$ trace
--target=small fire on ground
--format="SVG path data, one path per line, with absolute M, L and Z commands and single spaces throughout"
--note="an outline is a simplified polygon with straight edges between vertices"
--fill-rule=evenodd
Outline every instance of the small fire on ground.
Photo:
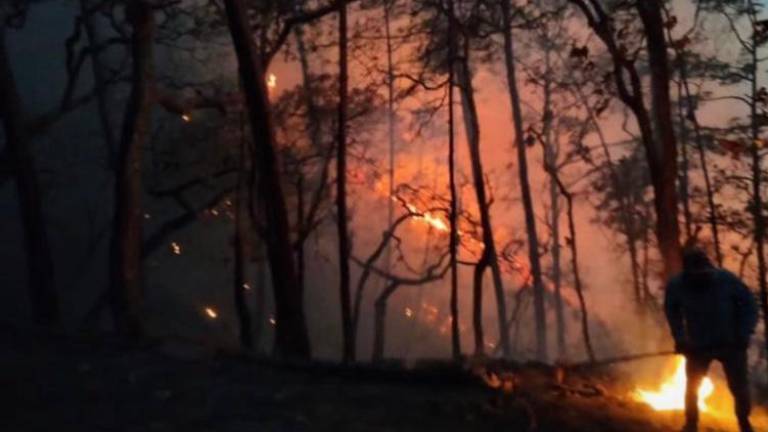
M 686 361 L 684 357 L 678 356 L 675 360 L 675 370 L 673 374 L 665 379 L 659 386 L 657 390 L 649 390 L 641 388 L 635 389 L 634 396 L 637 400 L 647 404 L 657 411 L 679 411 L 684 410 L 685 406 L 686 376 L 685 369 Z M 707 402 L 712 395 L 715 389 L 713 381 L 709 378 L 705 376 L 698 390 L 698 405 L 701 412 L 709 412 L 711 409 Z

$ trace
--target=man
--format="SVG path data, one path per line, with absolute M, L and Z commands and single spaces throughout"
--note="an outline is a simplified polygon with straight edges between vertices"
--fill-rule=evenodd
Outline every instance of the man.
M 665 299 L 665 312 L 676 346 L 676 351 L 686 357 L 687 386 L 685 403 L 686 409 L 686 425 L 682 432 L 697 432 L 699 416 L 697 398 L 697 391 L 712 361 L 717 359 L 723 366 L 729 387 L 735 402 L 735 411 L 741 432 L 753 432 L 749 419 L 751 404 L 748 379 L 747 352 L 750 338 L 758 321 L 757 305 L 753 295 L 741 280 L 731 273 L 713 266 L 704 251 L 698 248 L 686 248 L 683 254 L 683 271 L 668 281 Z

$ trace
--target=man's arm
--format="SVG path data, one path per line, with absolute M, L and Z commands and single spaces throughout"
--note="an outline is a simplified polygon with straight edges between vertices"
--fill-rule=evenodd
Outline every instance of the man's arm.
M 734 275 L 731 275 L 734 280 L 734 291 L 736 314 L 739 337 L 741 338 L 740 343 L 748 344 L 750 337 L 754 333 L 758 320 L 758 306 L 755 297 L 751 291 L 742 280 Z
M 682 305 L 679 298 L 678 287 L 678 283 L 674 278 L 668 282 L 665 291 L 665 296 L 664 307 L 665 313 L 669 327 L 676 345 L 678 351 L 686 342 L 684 320 L 682 312 Z

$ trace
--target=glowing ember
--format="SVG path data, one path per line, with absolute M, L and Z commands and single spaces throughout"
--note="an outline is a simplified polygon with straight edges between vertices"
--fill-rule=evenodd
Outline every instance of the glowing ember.
M 675 411 L 684 410 L 685 402 L 686 379 L 685 368 L 686 361 L 684 357 L 680 356 L 675 360 L 676 366 L 674 374 L 663 382 L 657 391 L 650 391 L 642 389 L 637 389 L 634 394 L 636 399 L 647 404 L 657 411 Z M 698 389 L 698 403 L 700 411 L 705 412 L 710 410 L 706 402 L 712 394 L 714 390 L 714 383 L 706 376 Z
M 185 113 L 181 115 L 182 120 L 187 123 L 191 121 L 191 116 L 188 114 Z
M 245 283 L 242 285 L 245 290 L 251 290 L 251 286 L 247 283 Z
M 275 326 L 276 324 L 276 319 L 272 316 L 270 316 L 269 321 L 272 326 Z
M 181 246 L 180 244 L 176 242 L 172 242 L 170 246 L 171 248 L 172 253 L 173 253 L 176 255 L 181 255 L 181 250 L 182 252 Z
M 277 79 L 276 75 L 270 73 L 267 79 L 267 85 L 269 89 L 273 89 L 276 88 L 277 84 Z
M 444 221 L 439 217 L 434 215 L 429 212 L 420 212 L 417 207 L 411 204 L 407 204 L 409 211 L 419 214 L 418 219 L 423 221 L 439 231 L 446 232 L 450 231 L 450 228 L 445 221 Z
M 413 317 L 413 310 L 407 307 L 405 309 L 405 316 L 409 318 Z
M 218 318 L 218 314 L 213 308 L 207 307 L 204 310 L 206 314 L 209 318 L 214 319 Z

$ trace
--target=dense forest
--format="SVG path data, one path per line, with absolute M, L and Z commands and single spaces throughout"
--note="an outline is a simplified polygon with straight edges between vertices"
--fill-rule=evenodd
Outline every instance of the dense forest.
M 549 401 L 527 402 L 510 388 L 523 384 L 525 371 L 551 371 L 559 387 L 577 369 L 582 380 L 602 382 L 605 364 L 630 390 L 592 384 L 600 395 L 631 395 L 633 387 L 657 387 L 676 364 L 664 311 L 666 281 L 682 270 L 684 249 L 702 248 L 716 265 L 746 281 L 760 309 L 759 325 L 749 347 L 749 369 L 757 404 L 768 401 L 768 271 L 765 248 L 768 211 L 768 137 L 768 12 L 760 1 L 739 0 L 3 0 L 0 9 L 0 300 L 6 306 L 0 324 L 12 360 L 2 360 L 13 389 L 15 367 L 36 365 L 57 353 L 78 364 L 83 358 L 181 350 L 197 359 L 244 358 L 265 376 L 247 381 L 281 395 L 277 378 L 262 369 L 272 367 L 296 380 L 285 364 L 317 379 L 359 373 L 375 381 L 460 380 L 464 373 L 479 377 L 483 390 L 500 393 L 501 415 L 483 426 L 514 425 L 511 430 L 580 430 L 566 421 L 548 426 L 530 412 L 552 408 Z M 670 430 L 619 419 L 595 427 L 584 417 L 625 403 L 600 399 L 583 409 L 583 430 Z M 370 413 L 331 424 L 338 430 L 375 430 L 369 422 L 388 421 Z M 725 379 L 715 370 L 714 383 L 713 412 L 729 412 Z M 325 430 L 331 425 L 270 422 L 268 430 Z M 648 399 L 626 396 L 644 417 L 663 416 Z M 355 409 L 353 401 L 332 399 L 329 409 Z M 208 373 L 186 367 L 188 381 Z M 447 420 L 431 428 L 460 427 Z M 160 360 L 134 359 L 136 365 Z

